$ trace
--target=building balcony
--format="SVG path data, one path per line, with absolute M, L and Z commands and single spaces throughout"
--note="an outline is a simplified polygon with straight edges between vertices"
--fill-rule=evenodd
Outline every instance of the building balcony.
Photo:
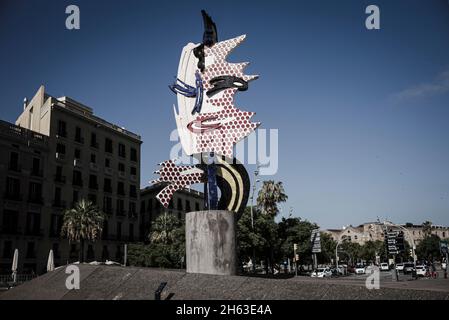
M 130 180 L 133 182 L 137 182 L 137 176 L 135 175 L 130 175 Z
M 131 219 L 136 219 L 138 218 L 138 214 L 135 212 L 129 212 L 128 214 L 128 218 Z
M 108 167 L 104 168 L 105 175 L 106 174 L 111 176 L 112 174 L 112 169 L 110 168 L 106 168 Z
M 53 204 L 52 205 L 53 207 L 58 208 L 62 208 L 62 209 L 66 208 L 66 202 L 61 200 L 54 200 Z
M 33 194 L 28 197 L 28 201 L 29 203 L 38 204 L 43 204 L 43 199 L 41 195 L 35 195 Z
M 11 164 L 11 161 L 8 165 L 8 170 L 14 172 L 20 173 L 21 171 L 21 166 L 17 163 L 12 162 Z
M 124 180 L 125 176 L 125 172 L 123 171 L 118 171 L 118 176 L 119 178 L 123 178 Z
M 61 130 L 56 134 L 56 138 L 66 138 L 67 136 L 67 131 L 63 131 Z
M 92 171 L 98 171 L 98 165 L 96 163 L 90 162 L 89 166 Z
M 54 181 L 58 183 L 66 183 L 66 176 L 58 175 L 54 175 Z
M 82 167 L 82 163 L 81 159 L 76 159 L 75 157 L 74 162 L 74 167 L 82 168 L 80 167 Z
M 135 192 L 130 192 L 129 196 L 132 198 L 137 198 L 137 193 Z
M 56 159 L 59 160 L 64 160 L 65 158 L 65 154 L 63 153 L 58 153 L 57 151 L 56 155 Z
M 22 195 L 19 193 L 18 192 L 16 193 L 5 192 L 4 195 L 4 199 L 8 200 L 17 201 L 22 201 Z
M 112 215 L 113 214 L 113 210 L 112 207 L 103 207 L 103 212 L 108 215 Z

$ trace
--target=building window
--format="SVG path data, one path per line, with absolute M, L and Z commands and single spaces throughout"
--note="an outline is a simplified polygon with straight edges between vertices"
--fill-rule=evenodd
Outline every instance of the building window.
M 6 192 L 5 196 L 7 199 L 14 200 L 21 200 L 22 198 L 20 190 L 20 180 L 15 178 L 9 177 L 7 177 L 6 182 Z
M 113 141 L 111 139 L 107 138 L 105 140 L 105 152 L 112 153 L 113 153 Z
M 3 213 L 3 225 L 1 230 L 2 234 L 14 234 L 18 233 L 18 212 L 16 211 L 8 210 L 4 210 Z
M 117 199 L 117 216 L 123 216 L 125 215 L 124 204 L 124 200 L 122 199 Z
M 137 150 L 135 148 L 131 148 L 130 151 L 130 160 L 136 162 L 137 162 Z
M 88 200 L 91 201 L 95 206 L 97 203 L 97 196 L 94 194 L 88 194 Z
M 89 175 L 89 188 L 92 189 L 97 190 L 98 188 L 97 176 L 95 175 Z
M 58 136 L 63 137 L 67 137 L 66 124 L 66 122 L 61 120 L 58 120 L 58 124 L 57 131 Z
M 52 246 L 52 248 L 54 256 L 55 259 L 59 259 L 60 258 L 59 243 L 53 243 Z
M 136 203 L 134 202 L 129 202 L 129 214 L 134 217 L 136 216 Z
M 135 198 L 137 198 L 137 189 L 135 185 L 130 185 L 130 197 Z
M 131 222 L 129 225 L 129 241 L 134 241 L 134 226 Z
M 19 155 L 17 152 L 12 152 L 10 153 L 9 170 L 14 171 L 20 171 L 19 163 L 18 159 Z
M 77 203 L 79 200 L 79 192 L 78 190 L 74 190 L 73 193 L 73 204 Z
M 39 183 L 34 182 L 30 182 L 29 187 L 29 202 L 41 204 L 43 200 L 42 199 L 42 185 Z
M 83 184 L 82 177 L 82 173 L 80 171 L 74 170 L 73 173 L 73 177 L 72 184 L 76 186 L 82 186 Z
M 26 225 L 26 235 L 40 235 L 40 214 L 36 213 L 33 213 L 29 212 L 28 214 L 27 212 Z
M 66 152 L 66 148 L 64 144 L 58 143 L 56 146 L 56 152 L 59 154 L 65 154 Z
M 80 127 L 76 127 L 75 132 L 75 142 L 82 143 L 84 143 L 84 140 L 81 135 L 81 129 Z
M 181 220 L 182 216 L 182 213 L 180 212 L 179 211 L 177 215 L 179 220 Z
M 109 253 L 108 248 L 105 244 L 103 247 L 102 254 L 102 261 L 110 260 L 109 259 Z
M 35 258 L 36 254 L 35 256 L 35 243 L 33 242 L 28 242 L 27 246 L 26 257 L 27 258 Z
M 93 133 L 92 131 L 91 136 L 91 147 L 98 148 L 99 146 L 98 141 L 97 143 L 97 138 L 96 133 Z
M 60 206 L 62 205 L 61 196 L 61 188 L 59 187 L 55 187 L 54 200 L 54 205 L 59 207 Z
M 95 260 L 95 254 L 93 248 L 93 246 L 92 245 L 88 245 L 87 255 L 87 259 L 90 260 Z
M 119 143 L 119 156 L 125 158 L 126 158 L 126 149 L 124 144 Z
M 117 240 L 121 240 L 122 232 L 122 224 L 121 222 L 117 222 L 116 226 L 116 230 Z
M 140 210 L 141 213 L 144 213 L 145 211 L 145 201 L 141 201 Z
M 131 167 L 130 170 L 130 174 L 134 176 L 138 175 L 137 174 L 137 168 L 135 167 Z
M 117 193 L 120 195 L 124 196 L 125 194 L 124 183 L 122 182 L 118 182 L 117 187 Z
M 104 181 L 104 192 L 112 193 L 112 183 L 111 179 L 107 178 L 105 178 Z
M 200 204 L 197 202 L 195 202 L 195 211 L 200 211 Z
M 13 256 L 12 242 L 10 241 L 5 241 L 3 247 L 3 258 L 8 259 L 12 258 Z
M 52 214 L 51 218 L 50 229 L 50 237 L 60 237 L 63 220 L 63 216 L 56 214 Z
M 183 210 L 182 201 L 180 198 L 178 198 L 177 203 L 177 208 L 180 212 L 181 211 Z
M 119 163 L 118 166 L 118 171 L 123 172 L 125 172 L 125 165 L 123 163 Z
M 40 159 L 38 158 L 33 158 L 32 173 L 32 175 L 38 176 L 42 176 L 42 172 L 40 167 Z
M 107 196 L 104 196 L 103 201 L 103 211 L 107 214 L 112 214 L 112 198 Z
M 118 245 L 116 247 L 116 255 L 115 259 L 118 261 L 121 261 L 122 260 L 122 256 L 121 247 L 122 246 Z
M 190 201 L 188 200 L 186 200 L 186 212 L 190 212 L 191 210 Z
M 81 150 L 77 148 L 74 150 L 74 158 L 78 160 L 82 159 L 81 158 Z
M 91 156 L 90 162 L 95 164 L 96 162 L 96 155 L 92 153 Z
M 105 158 L 105 166 L 106 168 L 110 168 L 110 159 L 109 158 Z
M 107 220 L 105 220 L 103 221 L 102 238 L 103 240 L 107 240 L 108 238 L 109 233 L 108 230 L 109 224 Z

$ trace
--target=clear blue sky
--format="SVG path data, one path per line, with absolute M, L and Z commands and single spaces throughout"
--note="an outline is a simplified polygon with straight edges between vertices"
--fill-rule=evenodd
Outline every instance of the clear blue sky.
M 202 38 L 201 9 L 206 9 L 216 22 L 221 41 L 245 33 L 248 40 L 230 57 L 234 61 L 251 61 L 247 72 L 260 75 L 247 92 L 238 94 L 237 105 L 244 109 L 254 111 L 263 128 L 279 128 L 279 171 L 274 177 L 261 177 L 283 181 L 290 200 L 283 207 L 284 217 L 292 206 L 294 215 L 316 222 L 324 228 L 360 223 L 386 217 L 394 221 L 420 223 L 428 219 L 437 224 L 449 224 L 449 4 L 447 0 L 421 1 L 330 1 L 96 1 L 2 1 L 0 5 L 0 87 L 1 99 L 0 118 L 13 122 L 20 112 L 23 98 L 32 96 L 42 83 L 53 96 L 67 95 L 94 108 L 96 114 L 142 135 L 142 182 L 151 181 L 157 163 L 168 158 L 173 142 L 169 142 L 169 134 L 176 127 L 171 106 L 177 101 L 167 87 L 176 73 L 181 49 L 187 42 L 199 42 Z M 381 30 L 369 31 L 365 28 L 365 7 L 370 4 L 379 5 L 381 13 Z M 65 30 L 65 7 L 77 3 L 81 12 L 81 29 L 76 31 Z

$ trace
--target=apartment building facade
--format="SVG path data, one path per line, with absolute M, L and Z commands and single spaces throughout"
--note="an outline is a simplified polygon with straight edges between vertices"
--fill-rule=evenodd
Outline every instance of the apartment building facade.
M 351 225 L 345 227 L 341 229 L 328 229 L 323 231 L 331 236 L 336 241 L 343 239 L 362 245 L 369 241 L 378 241 L 376 240 L 384 241 L 385 231 L 385 226 L 378 222 L 368 222 L 355 227 Z M 426 236 L 422 225 L 417 225 L 408 223 L 400 226 L 406 229 L 405 239 L 410 242 L 412 238 L 416 245 Z M 449 227 L 432 225 L 429 233 L 436 235 L 442 239 L 446 239 L 449 238 Z M 392 228 L 396 230 L 399 228 Z
M 31 101 L 25 101 L 23 111 L 15 123 L 16 128 L 42 136 L 45 141 L 45 152 L 41 151 L 42 182 L 40 186 L 34 186 L 36 197 L 41 199 L 37 216 L 42 236 L 34 241 L 35 261 L 26 264 L 19 249 L 19 267 L 25 272 L 33 270 L 39 274 L 45 268 L 49 250 L 53 248 L 56 266 L 78 260 L 79 243 L 70 243 L 65 239 L 61 239 L 60 234 L 64 209 L 73 207 L 74 203 L 84 198 L 93 202 L 108 215 L 103 228 L 101 240 L 87 244 L 85 255 L 88 261 L 101 261 L 108 260 L 121 261 L 123 254 L 123 244 L 139 240 L 140 182 L 140 147 L 142 142 L 140 136 L 95 116 L 92 109 L 68 97 L 55 98 L 45 93 L 45 88 L 41 86 Z M 19 231 L 14 242 L 6 246 L 22 247 L 30 245 Z M 5 247 L 5 242 L 1 240 L 0 249 Z M 23 159 L 19 158 L 19 165 Z

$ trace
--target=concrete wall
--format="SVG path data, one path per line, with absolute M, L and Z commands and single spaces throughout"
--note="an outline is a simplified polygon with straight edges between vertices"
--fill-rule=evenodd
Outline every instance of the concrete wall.
M 236 256 L 235 213 L 229 211 L 219 210 L 214 210 L 210 211 L 202 211 L 190 212 L 186 214 L 186 265 L 188 273 L 198 273 L 222 275 L 235 275 L 237 261 Z

